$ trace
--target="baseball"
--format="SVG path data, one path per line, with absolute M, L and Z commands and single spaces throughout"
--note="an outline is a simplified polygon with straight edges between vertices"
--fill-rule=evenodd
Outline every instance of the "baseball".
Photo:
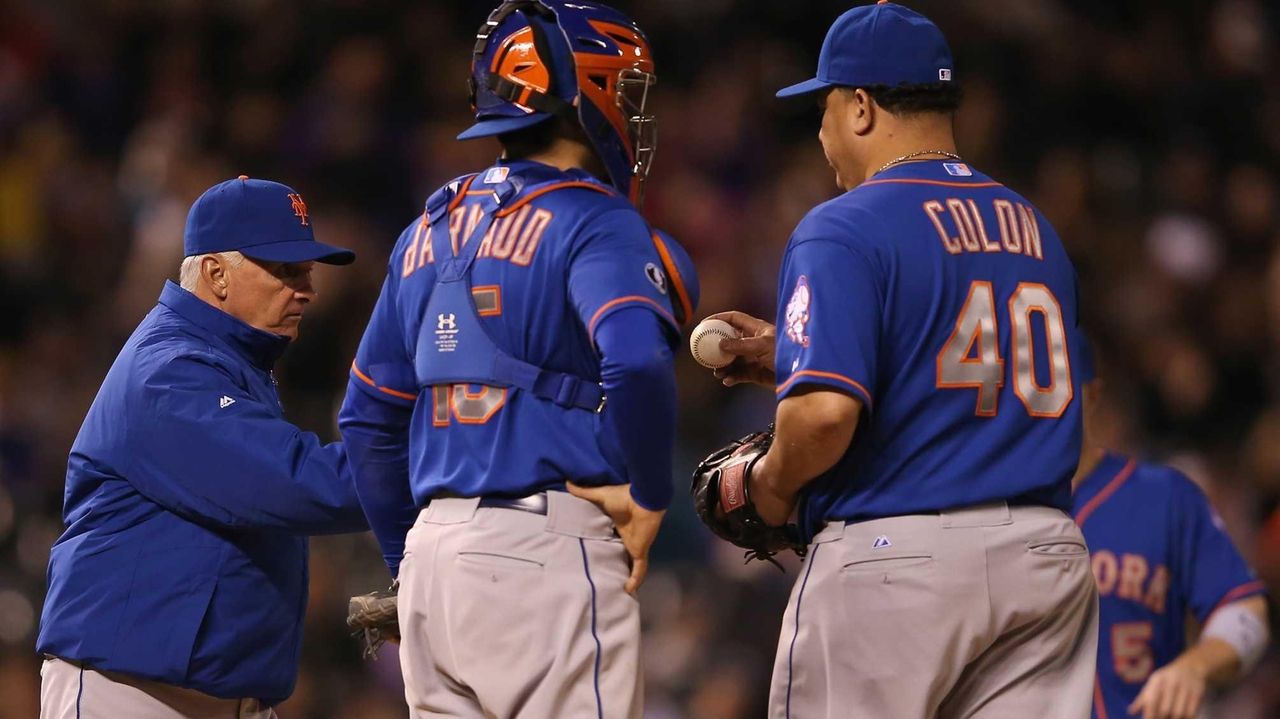
M 705 367 L 714 369 L 726 366 L 733 361 L 734 355 L 723 352 L 720 348 L 719 344 L 722 338 L 736 338 L 740 336 L 737 330 L 727 322 L 717 319 L 704 319 L 693 330 L 690 336 L 690 348 L 693 358 L 700 364 Z

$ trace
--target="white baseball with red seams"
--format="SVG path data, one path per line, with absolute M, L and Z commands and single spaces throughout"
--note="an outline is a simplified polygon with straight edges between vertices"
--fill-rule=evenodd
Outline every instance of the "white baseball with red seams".
M 720 348 L 720 340 L 726 338 L 736 339 L 740 336 L 737 330 L 727 322 L 718 319 L 710 318 L 702 321 L 694 328 L 690 335 L 690 350 L 695 361 L 705 367 L 714 369 L 726 366 L 733 361 L 734 355 L 724 352 Z

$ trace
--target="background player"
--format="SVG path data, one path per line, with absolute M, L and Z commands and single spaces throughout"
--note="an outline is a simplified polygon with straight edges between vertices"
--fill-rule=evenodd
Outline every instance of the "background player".
M 1085 429 L 1081 463 L 1073 482 L 1073 514 L 1089 544 L 1100 597 L 1098 676 L 1093 712 L 1095 719 L 1136 715 L 1148 719 L 1189 719 L 1197 716 L 1207 689 L 1224 687 L 1258 664 L 1269 640 L 1263 584 L 1251 571 L 1222 528 L 1222 523 L 1199 488 L 1174 468 L 1140 461 L 1104 449 L 1107 439 L 1098 417 L 1103 383 L 1095 378 L 1093 355 L 1086 346 L 1078 353 L 1083 390 Z M 1197 642 L 1188 648 L 1186 618 L 1190 613 L 1203 629 Z
M 663 271 L 671 250 L 652 233 L 635 207 L 653 154 L 653 120 L 643 106 L 656 77 L 647 39 L 627 16 L 594 3 L 507 2 L 494 11 L 478 35 L 471 78 L 477 122 L 458 138 L 497 137 L 505 152 L 497 165 L 448 184 L 428 200 L 425 214 L 405 230 L 392 253 L 386 282 L 357 355 L 340 423 L 356 465 L 358 490 L 391 571 L 399 576 L 400 653 L 408 702 L 414 716 L 525 717 L 640 716 L 639 608 L 632 594 L 645 577 L 648 551 L 670 499 L 675 393 L 671 343 L 679 337 L 673 309 L 690 312 L 680 273 Z
M 721 345 L 741 357 L 722 374 L 726 382 L 777 380 L 776 440 L 747 476 L 748 492 L 766 523 L 781 525 L 798 505 L 801 530 L 812 535 L 806 564 L 790 598 L 775 663 L 769 715 L 777 717 L 1087 717 L 1096 647 L 1097 601 L 1084 540 L 1067 513 L 1080 444 L 1080 413 L 1071 361 L 1077 322 L 1074 270 L 1053 228 L 1026 200 L 964 164 L 956 153 L 951 120 L 959 101 L 947 42 L 930 20 L 896 4 L 881 4 L 851 9 L 836 20 L 824 40 L 816 78 L 785 89 L 778 96 L 818 93 L 824 109 L 819 137 L 844 195 L 817 207 L 803 219 L 789 240 L 780 276 L 777 327 L 739 313 L 722 314 L 748 337 Z

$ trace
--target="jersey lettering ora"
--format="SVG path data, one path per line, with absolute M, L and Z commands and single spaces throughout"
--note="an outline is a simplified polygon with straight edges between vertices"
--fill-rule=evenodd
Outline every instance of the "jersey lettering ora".
M 1098 678 L 1093 714 L 1094 718 L 1123 717 L 1154 670 L 1171 662 L 1186 649 L 1186 618 L 1190 615 L 1203 626 L 1217 607 L 1266 591 L 1237 551 L 1202 491 L 1177 470 L 1108 453 L 1075 491 L 1073 514 L 1090 547 L 1092 566 L 1098 587 L 1100 612 Z
M 1077 378 L 1071 359 L 1078 340 L 1075 272 L 1053 228 L 1027 200 L 962 163 L 922 162 L 898 165 L 808 213 L 789 240 L 780 277 L 776 365 L 779 401 L 805 385 L 823 385 L 860 397 L 866 409 L 849 450 L 834 467 L 805 488 L 801 526 L 812 532 L 825 520 L 857 520 L 928 512 L 1000 500 L 1045 504 L 1067 510 L 1081 439 Z
M 587 484 L 617 484 L 626 481 L 621 451 L 609 432 L 601 432 L 602 414 L 595 412 L 601 365 L 591 337 L 603 318 L 625 307 L 646 306 L 670 324 L 672 338 L 678 336 L 660 260 L 647 224 L 629 201 L 579 170 L 563 171 L 531 161 L 503 162 L 463 182 L 446 212 L 451 245 L 479 241 L 469 279 L 474 308 L 428 311 L 437 277 L 437 248 L 450 246 L 435 240 L 426 215 L 403 232 L 391 256 L 388 276 L 352 368 L 355 385 L 378 399 L 414 407 L 410 423 L 410 485 L 419 507 L 435 496 L 525 495 L 562 486 L 566 477 Z M 434 367 L 443 361 L 465 375 L 485 376 L 494 361 L 486 346 L 533 367 L 579 379 L 597 393 L 591 408 L 560 404 L 512 386 L 433 381 Z M 523 187 L 492 213 L 494 188 Z M 484 337 L 477 336 L 475 320 L 482 324 Z

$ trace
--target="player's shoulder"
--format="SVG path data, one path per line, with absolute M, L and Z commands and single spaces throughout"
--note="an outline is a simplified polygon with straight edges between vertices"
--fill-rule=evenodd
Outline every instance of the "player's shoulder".
M 871 209 L 871 205 L 859 198 L 855 189 L 821 203 L 810 210 L 801 220 L 792 234 L 789 249 L 813 241 L 827 241 L 866 250 L 890 239 L 882 220 Z
M 225 374 L 237 375 L 241 369 L 233 357 L 205 337 L 179 322 L 159 322 L 148 327 L 132 339 L 130 382 L 139 387 L 171 382 L 177 379 L 196 379 L 195 375 L 215 371 Z
M 630 199 L 585 173 L 571 172 L 560 179 L 527 188 L 519 194 L 506 212 L 517 212 L 526 204 L 550 214 L 548 220 L 554 220 L 553 228 L 569 240 L 561 245 L 571 251 L 588 243 L 603 241 L 613 244 L 637 243 L 648 247 L 652 231 L 648 223 Z
M 559 177 L 529 185 L 521 190 L 504 212 L 511 212 L 526 204 L 531 204 L 553 213 L 558 217 L 588 220 L 602 218 L 616 222 L 644 222 L 641 214 L 628 198 L 586 173 L 569 171 Z
M 393 254 L 402 250 L 417 239 L 419 235 L 425 232 L 428 226 L 428 217 L 426 212 L 424 211 L 407 224 L 401 231 L 397 238 L 394 248 Z
M 498 212 L 499 217 L 512 217 L 515 222 L 519 216 L 531 217 L 535 213 L 539 213 L 558 235 L 576 235 L 582 228 L 605 229 L 615 233 L 627 229 L 647 236 L 647 223 L 630 199 L 584 170 L 576 168 L 564 170 L 528 161 L 515 161 L 508 165 L 496 165 L 464 181 L 467 194 L 475 194 L 490 186 L 506 182 L 514 183 L 518 189 L 504 204 Z
M 1202 489 L 1182 471 L 1170 465 L 1150 460 L 1135 460 L 1134 470 L 1128 482 L 1131 487 L 1149 496 L 1159 495 L 1170 500 L 1193 501 L 1207 501 Z

